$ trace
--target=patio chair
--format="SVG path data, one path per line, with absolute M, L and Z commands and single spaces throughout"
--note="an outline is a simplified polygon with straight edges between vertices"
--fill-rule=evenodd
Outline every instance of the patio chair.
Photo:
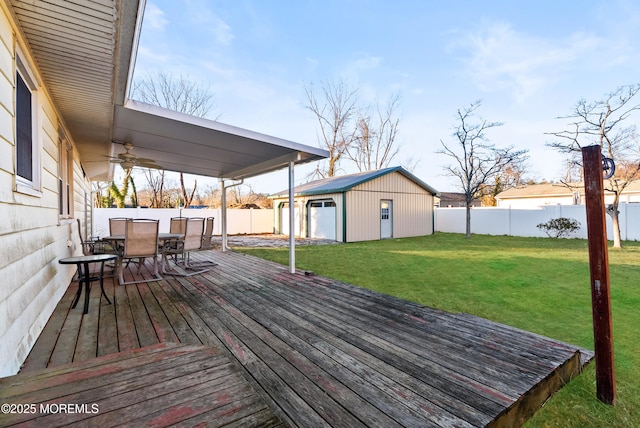
M 103 242 L 96 240 L 92 238 L 85 240 L 82 235 L 82 228 L 80 219 L 77 219 L 77 228 L 83 255 L 90 255 L 103 253 L 102 252 L 99 245 L 103 245 Z
M 124 235 L 125 231 L 126 221 L 132 219 L 125 217 L 114 217 L 109 219 L 109 233 L 111 236 L 118 235 Z
M 113 217 L 109 219 L 109 236 L 124 236 L 125 234 L 126 221 L 132 219 L 127 217 Z M 117 254 L 121 254 L 123 250 L 123 241 L 111 241 L 109 245 L 111 246 L 112 252 Z M 127 266 L 128 267 L 130 260 L 127 260 Z
M 205 220 L 205 228 L 201 238 L 201 244 L 199 248 L 195 249 L 190 252 L 213 250 L 215 246 L 213 240 L 214 221 L 214 217 L 207 217 Z M 203 261 L 196 263 L 191 263 L 189 260 L 189 264 L 192 269 L 195 269 L 204 267 L 209 266 L 209 267 L 218 265 L 216 262 L 210 261 Z
M 188 217 L 172 217 L 170 220 L 170 233 L 183 234 L 185 233 L 186 225 Z
M 214 217 L 207 217 L 205 220 L 205 229 L 204 233 L 202 237 L 202 244 L 200 250 L 208 250 L 213 249 L 213 240 L 212 242 L 213 235 L 214 221 Z
M 86 256 L 90 255 L 103 254 L 115 254 L 115 250 L 108 242 L 92 237 L 86 241 L 82 235 L 82 228 L 80 219 L 77 219 L 77 228 L 83 255 Z M 112 263 L 108 265 L 114 268 L 110 275 L 111 276 L 115 276 L 115 267 Z M 78 269 L 77 276 L 78 281 L 81 277 L 80 272 Z M 103 277 L 110 277 L 108 275 Z
M 158 270 L 158 246 L 159 220 L 143 219 L 128 219 L 125 224 L 125 236 L 123 248 L 118 266 L 119 280 L 121 285 L 155 281 L 163 279 Z M 123 269 L 124 260 L 137 259 L 141 261 L 138 265 L 137 275 L 140 274 L 144 259 L 153 258 L 153 278 L 124 282 Z
M 205 230 L 202 236 L 202 242 L 200 247 L 197 251 L 205 251 L 214 249 L 213 235 L 214 225 L 214 217 L 207 217 L 205 220 Z M 206 266 L 215 266 L 218 264 L 212 261 L 204 261 L 195 264 L 191 264 L 194 268 Z
M 173 234 L 180 234 L 184 235 L 185 233 L 187 221 L 188 217 L 172 217 L 170 220 L 170 228 L 169 232 Z M 178 255 L 173 253 L 173 259 L 177 264 L 177 259 Z M 175 245 L 175 243 L 165 242 L 164 245 Z M 161 252 L 165 249 L 161 248 Z
M 192 251 L 196 251 L 200 249 L 202 245 L 202 240 L 204 229 L 204 218 L 192 217 L 185 220 L 184 237 L 181 239 L 168 240 L 163 247 L 162 260 L 162 272 L 166 274 L 186 276 L 189 276 L 208 271 L 206 269 L 197 269 L 198 267 L 190 265 L 189 254 Z M 183 269 L 179 269 L 167 270 L 169 256 L 174 256 L 175 265 L 178 266 L 177 257 L 181 256 Z M 185 271 L 190 270 L 194 272 Z

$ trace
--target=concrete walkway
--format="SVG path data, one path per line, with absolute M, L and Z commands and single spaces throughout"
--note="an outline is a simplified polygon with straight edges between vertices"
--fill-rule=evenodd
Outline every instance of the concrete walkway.
M 257 235 L 234 235 L 228 237 L 228 247 L 287 247 L 289 244 L 289 237 L 286 235 L 264 234 Z M 320 245 L 339 244 L 339 241 L 324 239 L 296 238 L 295 245 Z M 216 241 L 220 243 L 220 238 L 215 236 Z

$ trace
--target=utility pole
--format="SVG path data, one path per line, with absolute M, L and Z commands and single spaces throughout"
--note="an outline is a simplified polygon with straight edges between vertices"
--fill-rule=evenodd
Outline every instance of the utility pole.
M 591 284 L 592 304 L 592 310 L 596 367 L 596 378 L 597 398 L 606 404 L 615 405 L 616 399 L 614 361 L 609 278 L 608 248 L 604 199 L 603 170 L 603 158 L 600 145 L 596 145 L 582 148 L 586 204 L 586 211 Z M 611 165 L 612 160 L 607 159 Z

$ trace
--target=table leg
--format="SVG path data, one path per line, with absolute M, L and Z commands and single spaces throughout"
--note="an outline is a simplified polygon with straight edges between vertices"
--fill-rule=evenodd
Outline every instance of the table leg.
M 100 282 L 100 286 L 102 294 L 105 298 L 110 305 L 111 303 L 111 302 L 106 294 L 106 293 L 103 286 L 104 268 L 105 261 L 104 263 L 104 260 L 101 264 L 99 280 Z
M 89 263 L 84 263 L 85 275 L 84 274 L 85 284 L 85 293 L 84 310 L 84 314 L 88 313 L 89 300 L 90 288 L 91 278 L 89 272 Z
M 79 264 L 77 265 L 78 277 L 78 289 L 72 305 L 73 310 L 76 306 L 79 300 L 82 291 L 83 279 L 84 279 L 81 265 Z

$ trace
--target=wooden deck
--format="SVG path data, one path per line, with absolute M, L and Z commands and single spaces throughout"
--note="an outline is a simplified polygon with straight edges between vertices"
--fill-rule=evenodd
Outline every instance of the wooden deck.
M 279 419 L 287 425 L 304 427 L 337 426 L 421 426 L 519 426 L 555 392 L 578 373 L 593 353 L 570 345 L 465 314 L 446 313 L 319 276 L 289 273 L 286 267 L 239 253 L 210 251 L 196 255 L 197 260 L 213 259 L 219 264 L 203 274 L 190 277 L 168 277 L 159 282 L 121 286 L 107 280 L 104 287 L 113 304 L 108 305 L 95 285 L 91 295 L 89 313 L 83 316 L 81 308 L 69 309 L 78 283 L 72 283 L 26 361 L 21 374 L 166 342 L 211 346 L 224 351 Z
M 222 351 L 209 346 L 173 344 L 169 342 L 123 352 L 0 379 L 0 402 L 17 405 L 13 410 L 0 412 L 0 426 L 23 426 L 44 427 L 65 426 L 71 424 L 100 427 L 119 426 L 167 426 L 172 425 L 195 426 L 202 425 L 220 427 L 231 425 L 251 426 L 260 428 L 282 426 L 281 422 Z

